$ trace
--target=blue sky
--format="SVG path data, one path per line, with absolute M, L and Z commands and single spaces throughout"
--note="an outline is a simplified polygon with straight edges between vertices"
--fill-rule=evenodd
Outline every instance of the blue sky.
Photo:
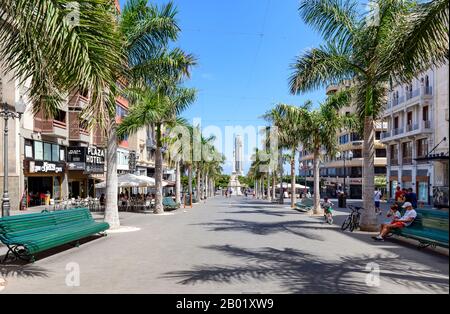
M 174 0 L 179 12 L 178 16 L 179 24 L 182 30 L 177 46 L 195 55 L 198 59 L 198 66 L 194 68 L 191 79 L 185 84 L 198 89 L 198 99 L 184 115 L 187 119 L 201 118 L 203 128 L 212 124 L 224 130 L 226 126 L 240 125 L 244 127 L 251 125 L 256 127 L 267 124 L 258 118 L 275 104 L 280 102 L 298 105 L 309 99 L 316 103 L 324 99 L 325 91 L 320 90 L 299 96 L 290 96 L 288 86 L 289 66 L 300 53 L 306 49 L 320 44 L 321 40 L 317 33 L 302 23 L 298 13 L 299 0 L 226 0 Z M 231 172 L 231 164 L 224 166 L 226 172 Z M 154 0 L 150 2 L 160 4 L 168 1 Z M 224 143 L 223 151 L 231 151 L 230 147 L 226 148 Z M 227 154 L 228 162 L 233 157 Z M 121 7 L 126 1 L 121 0 Z M 245 147 L 246 152 L 252 148 Z

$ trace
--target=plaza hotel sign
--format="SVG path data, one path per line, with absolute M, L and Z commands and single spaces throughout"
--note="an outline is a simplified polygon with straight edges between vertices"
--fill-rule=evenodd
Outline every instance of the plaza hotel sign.
M 104 173 L 105 153 L 104 149 L 101 149 L 94 146 L 89 147 L 69 147 L 67 155 L 67 162 L 68 170 L 81 170 L 85 173 Z

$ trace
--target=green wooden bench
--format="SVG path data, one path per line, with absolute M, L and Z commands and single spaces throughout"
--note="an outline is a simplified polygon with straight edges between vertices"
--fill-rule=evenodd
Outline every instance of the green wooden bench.
M 447 248 L 449 247 L 449 237 L 448 212 L 439 210 L 420 209 L 416 209 L 417 216 L 413 223 L 408 227 L 401 229 L 397 229 L 393 230 L 393 234 L 417 240 L 419 241 L 419 248 L 424 248 L 430 246 L 434 247 L 439 246 Z
M 77 247 L 79 244 L 79 240 L 98 233 L 102 233 L 109 228 L 109 224 L 104 222 L 95 222 L 88 208 L 75 208 L 66 210 L 18 215 L 0 218 L 0 241 L 9 248 L 3 260 L 4 263 L 11 253 L 17 258 L 22 260 L 34 262 L 34 254 L 43 251 L 65 244 L 74 243 Z
M 300 211 L 304 211 L 304 212 L 308 211 L 312 209 L 314 205 L 314 200 L 310 198 L 303 198 L 303 199 L 295 204 L 296 205 L 296 209 Z
M 174 210 L 179 208 L 181 206 L 174 201 L 172 197 L 165 197 L 162 202 L 164 207 L 164 209 L 170 210 Z

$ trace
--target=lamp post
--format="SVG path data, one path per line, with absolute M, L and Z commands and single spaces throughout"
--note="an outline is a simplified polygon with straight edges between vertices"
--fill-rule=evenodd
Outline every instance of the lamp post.
M 300 162 L 299 167 L 305 171 L 304 176 L 304 184 L 305 188 L 304 190 L 305 196 L 307 193 L 307 175 L 306 171 L 309 170 L 311 170 L 313 168 L 313 164 L 310 162 L 306 165 L 302 162 Z
M 350 160 L 349 161 L 353 159 L 353 153 L 351 150 L 346 153 L 344 152 L 342 155 L 339 151 L 336 155 L 337 160 L 338 159 L 342 159 L 343 160 L 344 174 L 344 193 L 347 194 L 346 179 L 347 174 L 346 173 L 346 160 Z
M 25 110 L 26 106 L 21 95 L 19 100 L 15 106 L 15 111 L 11 111 L 8 104 L 6 102 L 2 102 L 2 100 L 0 97 L 0 105 L 3 109 L 0 112 L 0 117 L 4 117 L 4 125 L 3 158 L 3 185 L 2 208 L 2 217 L 10 216 L 10 201 L 8 191 L 8 156 L 9 152 L 8 143 L 8 133 L 9 131 L 8 126 L 8 122 L 9 118 L 16 119 L 14 118 L 20 119 Z

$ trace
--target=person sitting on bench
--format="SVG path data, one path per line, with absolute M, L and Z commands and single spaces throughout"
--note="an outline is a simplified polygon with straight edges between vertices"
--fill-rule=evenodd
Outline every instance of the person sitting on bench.
M 377 241 L 383 241 L 385 236 L 390 233 L 392 229 L 401 229 L 410 226 L 413 222 L 416 217 L 417 217 L 417 213 L 413 208 L 412 204 L 409 202 L 405 202 L 402 207 L 406 209 L 405 213 L 404 214 L 400 219 L 396 218 L 389 224 L 383 226 L 381 230 L 379 235 L 375 237 L 372 237 Z

